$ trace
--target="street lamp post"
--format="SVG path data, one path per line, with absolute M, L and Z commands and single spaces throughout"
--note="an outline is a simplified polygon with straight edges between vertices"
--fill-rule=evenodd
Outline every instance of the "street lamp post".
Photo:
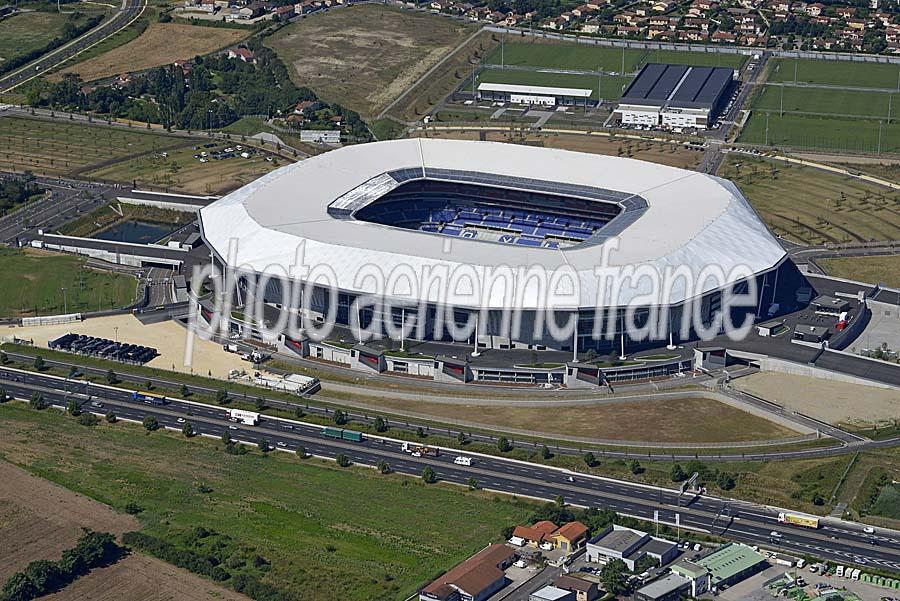
M 68 314 L 67 305 L 67 289 L 64 287 L 62 287 L 61 290 L 63 292 L 64 300 L 64 314 Z
M 118 343 L 118 326 L 114 326 L 115 338 L 115 342 Z

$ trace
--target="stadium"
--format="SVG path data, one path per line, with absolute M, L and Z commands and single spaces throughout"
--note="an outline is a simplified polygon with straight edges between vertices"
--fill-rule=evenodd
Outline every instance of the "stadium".
M 200 212 L 201 231 L 217 266 L 240 270 L 238 299 L 252 291 L 270 307 L 299 313 L 317 323 L 335 323 L 362 339 L 362 329 L 393 337 L 393 329 L 407 323 L 403 338 L 465 342 L 501 348 L 615 351 L 697 339 L 696 323 L 685 324 L 688 306 L 707 327 L 723 306 L 723 292 L 759 290 L 751 305 L 737 312 L 764 319 L 794 309 L 802 276 L 732 182 L 700 173 L 629 159 L 502 143 L 427 139 L 410 139 L 350 146 L 283 167 L 205 207 Z M 674 278 L 658 292 L 653 281 L 634 274 L 665 274 L 687 269 L 693 277 Z M 562 340 L 552 326 L 568 320 L 578 325 Z M 368 295 L 383 299 L 382 303 L 353 302 Z M 714 265 L 724 278 L 705 277 Z M 295 267 L 301 254 L 305 270 Z M 449 315 L 447 327 L 435 326 Z M 302 296 L 286 289 L 302 288 Z

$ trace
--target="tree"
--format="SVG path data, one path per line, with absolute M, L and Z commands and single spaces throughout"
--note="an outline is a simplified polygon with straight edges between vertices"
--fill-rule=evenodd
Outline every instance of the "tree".
M 671 480 L 674 482 L 681 482 L 687 479 L 688 475 L 679 464 L 674 464 L 671 469 Z
M 46 402 L 42 394 L 38 392 L 33 392 L 30 402 L 31 407 L 37 410 L 42 410 L 46 408 Z
M 825 504 L 825 500 L 821 493 L 817 492 L 813 494 L 812 500 L 813 504 L 817 506 L 821 506 Z
M 193 427 L 191 423 L 186 420 L 182 427 L 182 433 L 184 436 L 189 438 L 194 436 L 195 434 Z
M 381 460 L 377 463 L 376 467 L 381 474 L 386 474 L 390 472 L 390 466 L 385 460 Z
M 3 351 L 0 351 L 0 364 L 6 365 L 9 361 L 7 354 Z
M 229 431 L 225 430 L 221 435 L 221 439 L 222 443 L 227 445 L 231 443 L 231 436 Z
M 419 427 L 417 427 L 416 433 L 418 438 L 424 438 L 427 436 L 424 430 L 420 425 Z
M 468 440 L 464 432 L 460 431 L 459 431 L 456 438 L 458 444 L 462 446 L 467 444 Z
M 78 417 L 82 412 L 80 407 L 77 402 L 73 401 L 68 402 L 67 408 L 67 412 L 74 417 Z
M 720 489 L 725 490 L 730 490 L 734 488 L 736 484 L 735 478 L 732 474 L 725 472 L 720 472 L 717 478 L 717 483 Z
M 260 451 L 264 453 L 268 453 L 271 449 L 269 442 L 266 438 L 261 438 L 258 442 L 258 447 Z
M 0 403 L 4 403 L 9 399 L 6 392 L 5 388 L 0 387 Z
M 298 445 L 295 451 L 296 455 L 301 459 L 305 458 L 307 456 L 307 452 L 305 446 L 301 445 Z
M 589 467 L 593 467 L 596 463 L 596 458 L 592 452 L 585 452 L 583 459 L 585 464 Z
M 627 593 L 628 587 L 625 573 L 628 568 L 623 561 L 619 559 L 614 559 L 607 564 L 601 571 L 601 579 L 603 583 L 603 587 L 606 591 L 615 595 L 623 595 Z
M 343 467 L 348 467 L 352 464 L 350 459 L 347 455 L 341 454 L 336 455 L 336 462 L 338 466 Z
M 554 502 L 557 507 L 561 508 L 565 506 L 565 501 L 563 495 L 559 495 L 555 497 Z
M 471 490 L 476 490 L 478 485 L 477 480 L 473 477 L 469 477 L 467 481 L 467 485 L 470 491 Z
M 227 404 L 228 400 L 228 394 L 227 390 L 219 389 L 216 393 L 216 397 L 215 397 L 217 404 Z
M 149 431 L 154 431 L 158 429 L 159 425 L 157 420 L 153 415 L 149 415 L 144 418 L 142 423 L 144 428 Z
M 99 418 L 92 413 L 86 412 L 78 415 L 77 421 L 80 425 L 87 426 L 96 426 L 99 422 Z
M 437 476 L 434 470 L 431 466 L 427 466 L 423 469 L 422 476 L 423 481 L 427 484 L 434 484 L 437 480 Z
M 117 376 L 115 372 L 111 369 L 109 370 L 108 370 L 106 374 L 106 378 L 107 382 L 111 385 L 115 384 L 119 381 Z
M 343 425 L 347 424 L 348 420 L 346 414 L 342 411 L 338 409 L 333 412 L 332 416 L 333 422 L 337 425 Z
M 108 423 L 114 423 L 117 421 L 117 417 L 115 413 L 110 411 L 106 414 L 105 418 Z
M 512 449 L 512 445 L 506 437 L 500 437 L 497 442 L 497 448 L 502 452 L 507 452 Z
M 39 355 L 34 358 L 33 365 L 34 369 L 38 371 L 43 371 L 45 368 L 45 362 L 42 356 Z
M 548 460 L 549 459 L 553 456 L 549 448 L 545 445 L 543 445 L 541 451 L 541 456 L 544 460 Z
M 76 366 L 72 366 L 71 365 L 68 373 L 68 378 L 73 378 L 78 374 L 78 370 Z
M 147 390 L 153 390 L 153 388 L 154 386 L 152 381 L 151 380 L 147 380 L 145 384 Z
M 259 412 L 263 411 L 266 407 L 266 401 L 262 397 L 258 397 L 256 400 L 255 405 L 257 411 Z
M 632 459 L 629 463 L 629 468 L 632 474 L 637 475 L 644 473 L 645 469 L 641 465 L 636 459 Z
M 183 384 L 182 384 L 180 389 L 181 395 L 184 399 L 190 395 L 190 391 L 187 385 Z
M 384 432 L 388 429 L 387 425 L 385 421 L 381 416 L 377 416 L 374 421 L 374 427 L 377 432 Z

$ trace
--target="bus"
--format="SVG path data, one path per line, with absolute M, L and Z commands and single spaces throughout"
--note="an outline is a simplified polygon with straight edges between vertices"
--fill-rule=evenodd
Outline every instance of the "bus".
M 142 391 L 133 391 L 132 396 L 133 400 L 146 403 L 158 405 L 164 405 L 168 403 L 168 401 L 165 396 Z

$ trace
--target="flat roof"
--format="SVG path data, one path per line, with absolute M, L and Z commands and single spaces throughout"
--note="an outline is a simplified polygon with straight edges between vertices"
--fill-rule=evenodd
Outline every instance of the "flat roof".
M 591 89 L 575 88 L 552 87 L 509 84 L 483 82 L 478 85 L 478 91 L 502 92 L 516 94 L 527 94 L 557 96 L 569 96 L 583 98 L 589 98 L 593 92 Z
M 722 67 L 703 67 L 647 63 L 625 91 L 619 104 L 634 105 L 667 106 L 673 108 L 711 109 L 716 101 L 732 82 L 734 69 Z
M 690 581 L 685 577 L 675 573 L 670 573 L 664 577 L 649 583 L 638 590 L 637 592 L 652 598 L 658 598 L 687 585 Z
M 645 537 L 646 533 L 639 533 L 631 529 L 625 528 L 614 528 L 614 529 L 589 542 L 593 545 L 620 553 L 624 553 L 630 549 L 633 545 Z
M 710 570 L 714 584 L 732 577 L 737 574 L 755 566 L 765 560 L 763 556 L 744 545 L 732 543 L 722 547 L 708 556 L 698 559 L 694 563 Z
M 530 594 L 530 599 L 538 599 L 544 601 L 555 601 L 562 599 L 570 598 L 573 594 L 569 591 L 552 585 L 548 585 Z

